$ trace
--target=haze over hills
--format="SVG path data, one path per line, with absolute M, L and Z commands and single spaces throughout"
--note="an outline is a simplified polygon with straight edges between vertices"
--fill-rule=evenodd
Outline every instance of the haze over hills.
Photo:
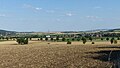
M 64 32 L 71 33 L 76 32 L 74 33 L 81 32 L 98 32 L 102 31 L 105 32 L 103 31 L 108 32 L 120 32 L 120 28 L 115 28 L 117 29 L 97 29 L 93 30 L 81 31 L 55 31 L 58 32 Z M 35 33 L 33 32 L 22 32 L 12 31 L 0 29 L 0 34 L 11 33 Z M 47 33 L 47 32 L 46 31 L 46 33 Z
M 0 30 L 0 36 L 5 35 L 15 35 L 17 33 L 14 31 L 10 31 L 4 30 Z

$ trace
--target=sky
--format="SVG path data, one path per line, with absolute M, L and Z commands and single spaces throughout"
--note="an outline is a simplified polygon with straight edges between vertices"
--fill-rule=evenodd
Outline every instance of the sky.
M 120 28 L 120 0 L 0 0 L 0 29 L 10 30 L 15 31 L 40 31 L 44 32 L 51 31 L 81 31 L 88 30 L 101 29 L 105 29 Z

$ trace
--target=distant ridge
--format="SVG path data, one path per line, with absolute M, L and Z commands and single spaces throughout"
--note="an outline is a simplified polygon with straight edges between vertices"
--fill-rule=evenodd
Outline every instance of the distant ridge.
M 120 28 L 115 28 L 117 29 L 98 29 L 92 30 L 80 31 L 62 31 L 62 33 L 74 33 L 87 32 L 120 32 Z
M 17 33 L 15 31 L 11 31 L 3 30 L 0 29 L 0 36 L 11 35 L 13 35 Z
M 56 32 L 63 33 L 78 33 L 91 32 L 119 32 L 120 34 L 120 28 L 115 28 L 117 29 L 97 29 L 93 30 L 81 31 L 61 31 L 53 32 L 54 33 L 58 33 Z M 38 33 L 36 32 L 18 32 L 14 31 L 2 30 L 0 28 L 0 36 L 13 35 L 15 35 L 17 33 L 21 34 L 22 33 Z M 48 33 L 46 32 L 37 32 L 40 33 Z
M 115 28 L 117 29 L 111 29 L 106 32 L 120 32 L 120 28 Z
M 4 30 L 0 29 L 0 32 L 14 32 L 16 31 L 12 31 Z

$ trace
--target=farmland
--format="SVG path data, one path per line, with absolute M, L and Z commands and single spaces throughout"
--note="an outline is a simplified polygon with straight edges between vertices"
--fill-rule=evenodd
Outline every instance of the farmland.
M 38 33 L 40 34 L 34 33 L 29 32 L 27 33 L 20 33 L 13 35 L 9 34 L 9 33 L 1 35 L 0 38 L 0 67 L 3 68 L 109 68 L 118 66 L 116 65 L 118 58 L 120 46 L 120 33 L 101 32 L 89 32 L 71 33 L 67 32 L 61 33 L 58 32 L 54 33 Z M 7 35 L 8 34 L 10 35 Z
M 120 0 L 0 0 L 0 68 L 120 68 L 120 14 L 119 12 Z
M 118 44 L 110 44 L 110 42 L 95 42 L 97 43 L 93 45 L 89 42 L 85 43 L 87 44 L 82 44 L 82 42 L 74 42 L 71 44 L 66 44 L 66 42 L 55 42 L 37 41 L 29 41 L 29 44 L 27 45 L 19 45 L 15 42 L 17 41 L 3 41 L 5 42 L 0 42 L 0 67 L 3 68 L 97 68 L 108 68 L 112 66 L 113 64 L 113 62 L 112 61 L 108 61 L 108 55 L 110 50 L 119 50 L 119 46 L 120 42 L 118 40 Z M 48 44 L 49 43 L 51 44 Z

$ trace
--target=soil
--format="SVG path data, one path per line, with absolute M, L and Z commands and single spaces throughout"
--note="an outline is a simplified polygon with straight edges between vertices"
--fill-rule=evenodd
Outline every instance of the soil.
M 111 51 L 111 49 L 114 53 L 114 51 L 118 51 L 118 53 L 120 49 L 119 44 L 114 45 L 108 44 L 76 44 L 80 42 L 75 42 L 71 44 L 66 44 L 66 42 L 47 42 L 33 41 L 31 42 L 27 45 L 19 45 L 14 41 L 6 41 L 4 42 L 0 42 L 0 68 L 111 68 L 113 66 L 113 62 L 115 58 L 115 57 L 110 56 L 110 60 L 108 59 Z M 113 53 L 112 55 L 114 55 Z

